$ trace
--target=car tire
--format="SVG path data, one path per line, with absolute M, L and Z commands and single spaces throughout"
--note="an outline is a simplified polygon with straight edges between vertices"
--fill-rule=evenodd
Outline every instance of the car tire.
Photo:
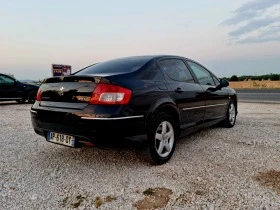
M 230 128 L 231 128 L 235 125 L 237 112 L 236 110 L 236 106 L 234 101 L 232 100 L 230 100 L 227 111 L 226 118 L 224 122 L 225 127 Z
M 168 114 L 163 112 L 157 114 L 151 122 L 149 126 L 148 137 L 148 146 L 146 149 L 146 157 L 148 161 L 155 165 L 160 165 L 165 163 L 169 161 L 173 154 L 175 149 L 177 134 L 177 128 L 173 118 Z
M 36 99 L 36 97 L 37 91 L 31 91 L 28 95 L 28 102 L 30 103 L 34 103 Z

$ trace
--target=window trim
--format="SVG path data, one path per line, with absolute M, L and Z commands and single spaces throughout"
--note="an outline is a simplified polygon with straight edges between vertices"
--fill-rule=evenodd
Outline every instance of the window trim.
M 214 81 L 215 84 L 215 77 L 219 82 L 219 84 L 216 84 L 217 87 L 220 83 L 220 80 L 220 79 L 211 72 L 211 75 Z
M 166 81 L 181 82 L 192 84 L 193 84 L 197 83 L 196 79 L 193 74 L 190 70 L 188 66 L 185 61 L 185 59 L 176 57 L 165 57 L 163 58 L 157 59 L 156 62 Z M 166 60 L 179 60 L 183 62 L 190 74 L 192 76 L 193 82 L 185 81 L 178 81 L 171 78 L 167 75 L 161 67 L 159 63 L 160 61 L 164 61 Z

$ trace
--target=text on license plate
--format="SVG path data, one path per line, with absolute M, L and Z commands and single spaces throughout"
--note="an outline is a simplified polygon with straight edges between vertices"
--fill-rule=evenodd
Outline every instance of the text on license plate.
M 75 138 L 72 136 L 67 135 L 53 132 L 49 132 L 48 135 L 48 136 L 47 140 L 51 142 L 64 145 L 72 147 L 75 147 Z

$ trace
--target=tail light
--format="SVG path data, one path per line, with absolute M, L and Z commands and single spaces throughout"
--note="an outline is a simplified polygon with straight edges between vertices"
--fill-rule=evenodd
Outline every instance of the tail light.
M 110 84 L 98 84 L 93 93 L 90 102 L 90 104 L 128 104 L 130 100 L 132 93 L 132 91 L 128 89 L 118 86 Z
M 41 101 L 41 97 L 42 91 L 40 88 L 37 93 L 36 98 L 37 101 Z

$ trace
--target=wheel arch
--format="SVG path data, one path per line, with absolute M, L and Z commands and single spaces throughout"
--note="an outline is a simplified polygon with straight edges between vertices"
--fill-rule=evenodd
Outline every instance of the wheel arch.
M 30 102 L 34 103 L 33 100 L 32 102 L 30 98 L 31 94 L 35 94 L 31 96 L 34 96 L 34 101 L 35 101 L 38 90 L 39 89 L 34 88 L 32 89 L 30 89 L 27 93 L 27 100 Z
M 173 99 L 162 99 L 158 101 L 152 106 L 151 107 L 146 118 L 146 125 L 149 125 L 149 123 L 152 119 L 154 117 L 159 113 L 162 112 L 164 112 L 168 114 L 173 117 L 177 127 L 176 128 L 178 132 L 180 131 L 181 117 L 179 110 L 175 103 L 171 100 Z
M 230 94 L 230 99 L 234 101 L 234 103 L 236 110 L 236 115 L 238 113 L 237 109 L 238 111 L 238 101 L 237 94 L 232 94 L 231 96 Z
M 22 95 L 22 99 L 27 100 L 28 100 L 29 94 L 35 90 L 35 89 L 26 88 L 22 94 L 21 97 Z

